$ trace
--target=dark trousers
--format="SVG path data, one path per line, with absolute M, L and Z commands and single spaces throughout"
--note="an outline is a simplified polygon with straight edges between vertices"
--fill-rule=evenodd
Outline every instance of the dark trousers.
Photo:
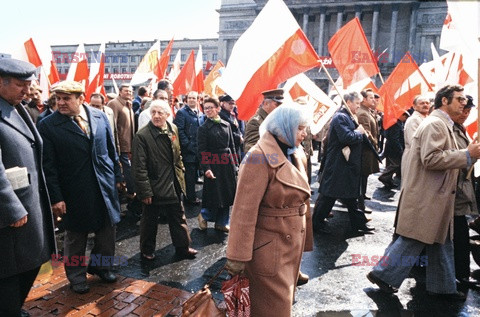
M 5 317 L 16 317 L 20 316 L 21 309 L 39 271 L 40 267 L 5 278 L 0 279 L 0 316 Z
M 185 178 L 186 192 L 187 200 L 191 201 L 195 201 L 196 197 L 195 186 L 198 176 L 198 172 L 199 166 L 198 162 L 184 162 L 185 170 Z
M 361 193 L 358 199 L 357 204 L 357 208 L 363 211 L 365 210 L 365 201 L 364 196 L 365 198 L 367 188 L 368 178 L 369 175 L 363 175 L 361 176 L 361 180 L 360 189 Z
M 454 250 L 455 272 L 456 279 L 467 278 L 470 276 L 470 254 L 469 233 L 469 229 L 466 218 L 465 216 L 454 216 Z
M 319 226 L 320 226 L 332 209 L 337 199 L 338 198 L 330 197 L 319 194 L 320 195 L 316 203 L 314 208 L 314 212 L 312 218 L 314 229 Z M 350 198 L 348 199 L 342 198 L 342 202 L 347 206 L 350 222 L 352 229 L 355 229 L 359 227 L 363 227 L 367 221 L 365 214 L 357 209 L 357 199 Z
M 382 174 L 377 178 L 381 181 L 385 182 L 390 183 L 392 182 L 393 176 L 396 173 L 397 177 L 401 178 L 401 156 L 400 158 L 394 157 L 386 157 L 386 167 Z
M 158 217 L 161 212 L 167 217 L 171 237 L 173 245 L 177 248 L 188 248 L 191 241 L 183 207 L 181 203 L 174 203 L 176 204 L 158 205 L 143 205 L 143 213 L 140 224 L 140 248 L 142 253 L 146 254 L 150 254 L 154 253 L 156 246 L 156 240 L 158 225 Z
M 135 193 L 135 185 L 133 175 L 132 176 L 131 162 L 129 158 L 129 153 L 127 152 L 121 152 L 119 158 L 120 163 L 121 163 L 124 180 L 126 184 L 127 190 L 128 193 L 131 194 Z
M 78 284 L 86 281 L 86 277 L 87 267 L 85 261 L 77 260 L 78 264 L 72 260 L 75 259 L 80 259 L 85 256 L 88 237 L 88 232 L 76 232 L 65 230 L 64 245 L 64 255 L 69 261 L 65 265 L 66 276 L 72 285 Z M 91 256 L 100 257 L 104 256 L 109 257 L 114 256 L 115 250 L 115 243 L 116 227 L 114 226 L 107 225 L 95 232 L 94 246 L 91 252 Z M 95 267 L 98 269 L 109 269 L 112 267 L 110 266 Z

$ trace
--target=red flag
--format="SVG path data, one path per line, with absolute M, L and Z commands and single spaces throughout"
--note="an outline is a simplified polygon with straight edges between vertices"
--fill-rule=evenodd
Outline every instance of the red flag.
M 282 0 L 269 0 L 252 24 L 236 42 L 228 63 L 221 78 L 219 86 L 236 101 L 240 119 L 247 120 L 254 114 L 263 98 L 261 92 L 265 90 L 277 88 L 279 84 L 296 75 L 319 65 L 319 57 L 303 32 L 289 9 Z M 251 54 L 253 49 L 255 53 Z
M 477 129 L 478 123 L 477 124 L 478 119 L 474 121 L 466 127 L 466 130 L 469 136 L 473 139 L 475 133 L 477 133 Z
M 353 83 L 366 77 L 370 77 L 380 72 L 375 58 L 370 47 L 358 18 L 354 18 L 334 34 L 328 43 L 328 48 L 335 66 L 343 80 L 344 89 Z
M 86 59 L 84 59 L 79 62 L 78 62 L 75 75 L 73 80 L 84 84 L 84 87 L 88 87 L 88 79 L 89 75 L 88 62 Z
M 289 91 L 290 95 L 292 99 L 292 100 L 296 100 L 298 97 L 302 96 L 306 96 L 307 94 L 298 83 L 297 81 L 291 88 Z
M 407 109 L 411 107 L 413 99 L 417 94 L 422 93 L 422 85 L 431 89 L 430 86 L 419 69 L 412 56 L 407 52 L 395 68 L 382 87 L 380 88 L 379 93 L 383 99 L 384 113 L 383 128 L 387 129 L 395 123 L 400 115 Z
M 210 71 L 214 65 L 209 61 L 206 62 L 205 71 Z
M 195 89 L 194 85 L 196 76 L 195 71 L 195 65 L 194 51 L 192 50 L 187 60 L 173 84 L 174 91 L 175 95 L 179 95 L 186 94 L 191 91 Z
M 195 90 L 200 93 L 204 91 L 204 83 L 203 64 L 203 56 L 202 47 L 203 46 L 199 45 L 199 48 L 195 62 L 195 71 L 196 75 L 195 84 Z
M 35 46 L 32 38 L 31 38 L 25 42 L 24 45 L 28 58 L 29 62 L 33 64 L 36 67 L 38 67 L 42 65 L 42 62 L 38 53 Z
M 172 38 L 165 49 L 162 53 L 161 55 L 155 71 L 155 75 L 157 76 L 157 80 L 160 80 L 164 78 L 167 70 L 171 52 L 173 44 L 174 39 Z
M 90 103 L 90 98 L 91 94 L 96 93 L 94 92 L 100 93 L 104 84 L 105 57 L 105 46 L 106 45 L 102 44 L 99 51 L 98 58 L 101 59 L 96 61 L 98 65 L 98 71 L 90 82 L 86 91 L 86 101 Z M 92 65 L 91 70 L 94 71 L 93 62 L 92 60 Z
M 215 97 L 224 94 L 224 91 L 220 89 L 217 85 L 217 82 L 220 77 L 222 72 L 224 68 L 224 65 L 219 59 L 216 64 L 205 79 L 204 82 L 204 93 L 210 96 L 214 96 Z
M 56 64 L 53 60 L 49 63 L 51 63 L 50 68 L 50 73 L 48 76 L 50 84 L 52 85 L 55 83 L 59 82 L 60 80 L 59 74 L 56 65 Z

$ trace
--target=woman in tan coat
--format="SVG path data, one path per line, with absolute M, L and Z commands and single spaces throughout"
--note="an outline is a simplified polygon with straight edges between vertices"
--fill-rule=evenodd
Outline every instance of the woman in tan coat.
M 305 169 L 306 159 L 303 150 L 299 146 L 306 135 L 307 115 L 301 111 L 298 104 L 284 104 L 273 111 L 261 126 L 261 138 L 242 161 L 232 214 L 230 234 L 227 247 L 227 269 L 232 276 L 244 272 L 250 281 L 251 316 L 290 316 L 301 259 L 303 251 L 309 249 L 312 245 L 306 246 L 306 239 L 311 244 L 311 218 L 307 218 L 310 194 L 310 190 Z

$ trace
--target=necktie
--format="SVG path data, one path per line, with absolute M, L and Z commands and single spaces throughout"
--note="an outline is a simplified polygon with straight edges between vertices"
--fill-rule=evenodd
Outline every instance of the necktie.
M 86 127 L 84 122 L 81 117 L 82 116 L 76 115 L 78 116 L 74 116 L 74 120 L 81 129 L 85 134 L 85 135 L 89 136 L 88 135 L 87 127 Z

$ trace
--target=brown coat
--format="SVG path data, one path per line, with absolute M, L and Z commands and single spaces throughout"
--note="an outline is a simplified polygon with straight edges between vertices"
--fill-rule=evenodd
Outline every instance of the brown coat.
M 131 102 L 123 99 L 118 95 L 116 98 L 110 101 L 107 105 L 109 107 L 113 110 L 114 115 L 114 119 L 116 123 L 120 152 L 131 152 L 132 141 L 134 134 L 134 114 L 132 109 Z
M 356 114 L 358 121 L 358 123 L 362 125 L 366 132 L 368 138 L 377 151 L 378 149 L 378 123 L 375 117 L 370 110 L 370 109 L 362 105 L 357 111 Z M 368 175 L 379 172 L 379 164 L 377 158 L 373 152 L 365 146 L 362 149 L 362 175 L 368 176 Z
M 427 244 L 440 243 L 445 243 L 448 232 L 453 240 L 453 221 L 455 196 L 457 184 L 458 169 L 467 167 L 467 160 L 466 149 L 459 150 L 455 141 L 452 127 L 444 113 L 440 110 L 436 110 L 422 122 L 415 133 L 411 145 L 410 153 L 406 159 L 406 172 L 401 174 L 404 185 L 402 189 L 398 208 L 396 234 L 417 240 Z
M 238 188 L 233 207 L 230 231 L 227 248 L 227 259 L 246 262 L 246 273 L 250 280 L 251 316 L 290 316 L 294 293 L 303 251 L 312 247 L 311 217 L 309 217 L 309 207 L 310 189 L 305 171 L 305 156 L 302 149 L 297 150 L 294 161 L 299 162 L 295 167 L 287 159 L 271 134 L 265 133 L 241 164 L 238 182 Z

